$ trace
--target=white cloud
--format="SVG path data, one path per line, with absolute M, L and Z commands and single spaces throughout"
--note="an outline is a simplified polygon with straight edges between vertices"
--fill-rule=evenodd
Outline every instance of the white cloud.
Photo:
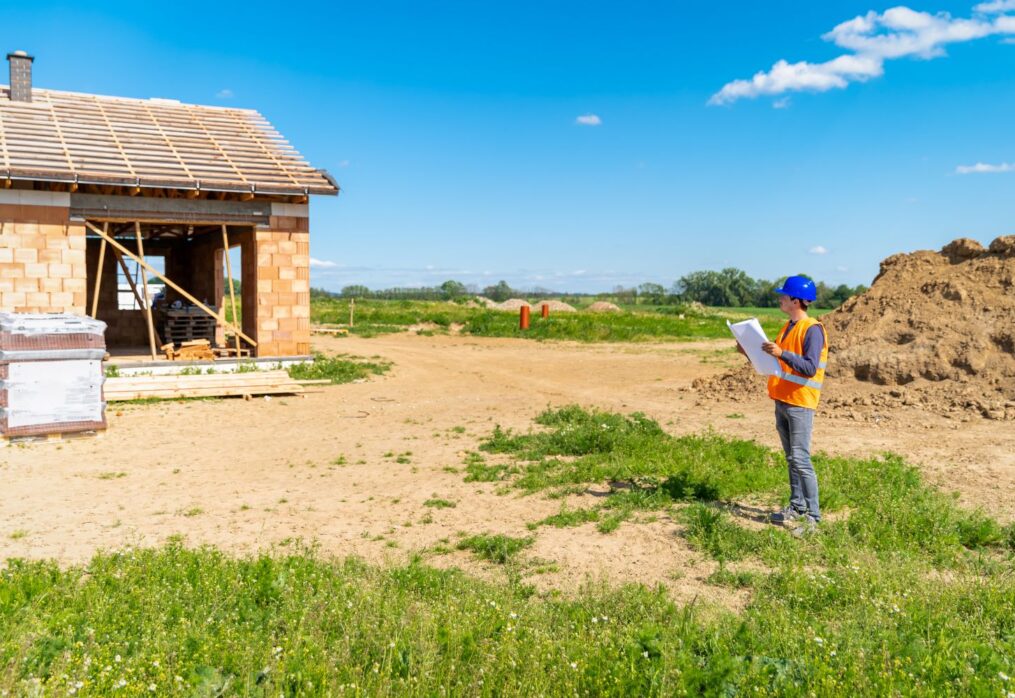
M 602 124 L 602 120 L 597 114 L 589 114 L 581 115 L 576 118 L 576 124 L 590 126 L 598 126 Z
M 979 162 L 973 165 L 961 165 L 956 168 L 956 173 L 962 175 L 968 174 L 991 173 L 1002 173 L 1015 171 L 1015 163 L 1009 163 L 989 164 Z
M 216 97 L 222 99 L 229 99 L 234 97 L 234 92 L 229 88 L 223 88 L 216 93 Z
M 309 263 L 310 268 L 325 269 L 334 268 L 338 266 L 335 262 L 331 261 L 323 260 L 316 259 L 311 257 Z
M 769 71 L 760 71 L 751 78 L 735 80 L 725 85 L 709 99 L 708 105 L 725 105 L 740 99 L 802 91 L 822 92 L 834 89 L 843 89 L 853 82 L 863 82 L 883 75 L 885 61 L 906 57 L 929 59 L 944 56 L 947 44 L 966 42 L 993 35 L 1015 35 L 1015 16 L 956 18 L 947 13 L 930 14 L 899 6 L 880 14 L 873 11 L 841 23 L 824 35 L 823 39 L 851 52 L 822 63 L 777 61 Z M 1015 7 L 1015 0 L 999 0 L 978 6 L 984 7 L 1011 3 Z
M 1015 0 L 992 0 L 994 1 L 980 3 L 974 7 L 974 11 L 985 14 L 989 14 L 1002 13 L 1015 10 Z
M 809 254 L 820 255 L 824 255 L 828 253 L 828 249 L 821 245 L 817 245 L 809 249 Z
M 791 103 L 791 97 L 784 97 L 774 101 L 772 105 L 774 109 L 785 109 L 789 107 Z

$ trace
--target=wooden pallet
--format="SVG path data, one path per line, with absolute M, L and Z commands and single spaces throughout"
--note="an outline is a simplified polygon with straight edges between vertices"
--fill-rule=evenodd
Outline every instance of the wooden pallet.
M 178 399 L 183 398 L 297 394 L 304 393 L 304 388 L 301 383 L 290 378 L 285 370 L 236 373 L 185 375 L 128 376 L 106 379 L 104 386 L 104 395 L 107 402 L 154 398 L 161 399 Z
M 217 319 L 206 314 L 190 312 L 183 310 L 168 310 L 163 312 L 162 338 L 164 342 L 177 344 L 204 339 L 210 343 L 214 343 L 217 324 Z
M 12 446 L 32 444 L 64 442 L 73 440 L 91 438 L 100 438 L 105 432 L 103 431 L 90 430 L 78 432 L 45 434 L 40 435 L 6 436 L 0 435 L 0 448 Z

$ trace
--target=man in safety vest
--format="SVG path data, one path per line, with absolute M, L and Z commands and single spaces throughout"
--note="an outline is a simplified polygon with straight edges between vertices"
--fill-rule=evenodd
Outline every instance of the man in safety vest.
M 775 402 L 776 425 L 788 464 L 790 491 L 789 506 L 771 515 L 770 522 L 781 525 L 793 525 L 793 534 L 799 536 L 814 531 L 820 521 L 818 482 L 810 456 L 810 451 L 814 414 L 818 405 L 828 357 L 828 342 L 824 327 L 817 319 L 807 316 L 807 306 L 816 300 L 816 288 L 813 281 L 803 276 L 789 276 L 778 290 L 780 308 L 789 318 L 774 342 L 764 343 L 763 350 L 779 360 L 781 372 L 768 378 L 768 394 Z

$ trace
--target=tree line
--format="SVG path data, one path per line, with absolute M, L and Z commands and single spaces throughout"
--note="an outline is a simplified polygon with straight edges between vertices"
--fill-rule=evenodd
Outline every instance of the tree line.
M 660 284 L 649 282 L 630 287 L 617 286 L 611 292 L 591 294 L 560 293 L 545 289 L 520 290 L 503 281 L 481 288 L 451 279 L 435 287 L 395 288 L 373 290 L 363 285 L 348 285 L 336 293 L 320 289 L 311 289 L 311 297 L 332 297 L 366 299 L 454 301 L 481 295 L 499 303 L 513 297 L 545 296 L 592 297 L 615 300 L 622 303 L 656 305 L 672 305 L 696 302 L 709 306 L 724 307 L 774 307 L 778 305 L 778 298 L 774 291 L 785 281 L 786 276 L 775 280 L 754 279 L 740 269 L 726 268 L 719 271 L 710 270 L 696 271 L 683 276 L 668 288 Z M 820 308 L 833 308 L 839 306 L 848 298 L 866 291 L 864 284 L 853 287 L 843 284 L 832 286 L 818 280 L 816 306 Z

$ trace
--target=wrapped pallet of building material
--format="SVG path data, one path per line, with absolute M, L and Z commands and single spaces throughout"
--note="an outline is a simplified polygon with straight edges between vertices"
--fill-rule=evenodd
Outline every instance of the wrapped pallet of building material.
M 81 432 L 104 429 L 106 425 L 102 387 L 104 379 L 102 361 L 105 354 L 104 323 L 87 317 L 65 314 L 22 314 L 0 313 L 0 435 L 8 438 Z

